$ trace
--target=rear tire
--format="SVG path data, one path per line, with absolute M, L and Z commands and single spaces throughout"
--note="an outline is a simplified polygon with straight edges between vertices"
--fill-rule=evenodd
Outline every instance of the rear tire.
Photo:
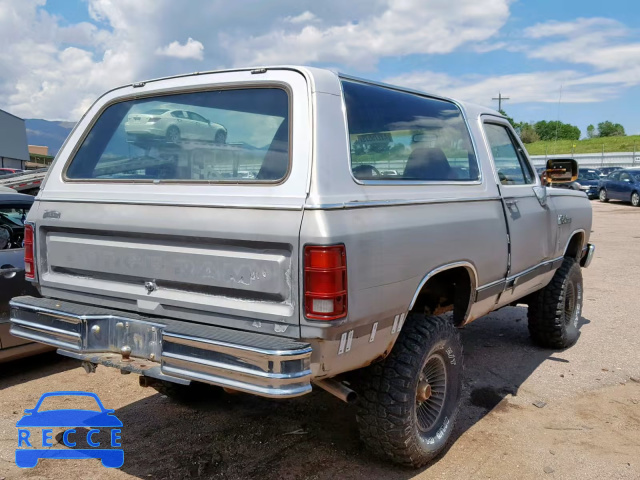
M 633 192 L 631 196 L 631 202 L 632 206 L 637 207 L 639 207 L 640 205 L 640 194 L 637 192 Z
M 528 326 L 532 340 L 538 345 L 546 348 L 559 349 L 567 348 L 575 343 L 579 336 L 578 324 L 582 310 L 583 292 L 583 284 L 580 264 L 573 258 L 565 258 L 563 264 L 556 272 L 552 280 L 548 285 L 531 296 L 528 311 Z
M 599 194 L 599 200 L 604 203 L 609 202 L 609 198 L 608 198 L 606 190 L 603 188 L 601 188 Z
M 166 135 L 166 139 L 167 143 L 179 144 L 181 140 L 180 130 L 175 126 L 170 126 L 167 130 Z
M 377 455 L 388 459 L 395 463 L 416 468 L 424 465 L 438 455 L 447 446 L 458 414 L 462 384 L 463 361 L 462 348 L 458 332 L 449 319 L 441 316 L 424 316 L 416 314 L 410 315 L 391 352 L 382 362 L 374 364 L 363 371 L 357 419 L 361 440 Z

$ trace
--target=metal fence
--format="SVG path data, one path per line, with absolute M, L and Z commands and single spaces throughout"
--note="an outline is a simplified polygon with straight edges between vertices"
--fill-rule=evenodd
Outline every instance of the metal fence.
M 640 152 L 614 152 L 612 153 L 571 154 L 551 155 L 542 155 L 530 156 L 533 162 L 535 167 L 541 167 L 545 165 L 547 160 L 551 158 L 574 158 L 581 167 L 594 168 L 599 168 L 612 166 L 625 167 L 640 166 Z

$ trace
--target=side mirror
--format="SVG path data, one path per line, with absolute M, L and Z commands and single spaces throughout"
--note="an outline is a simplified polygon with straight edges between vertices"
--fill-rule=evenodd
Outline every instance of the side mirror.
M 568 158 L 566 159 L 549 159 L 543 176 L 549 183 L 570 183 L 575 181 L 578 177 L 578 163 L 573 159 Z

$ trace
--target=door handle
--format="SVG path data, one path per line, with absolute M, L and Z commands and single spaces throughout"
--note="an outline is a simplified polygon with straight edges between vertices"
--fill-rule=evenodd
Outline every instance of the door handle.
M 507 199 L 506 201 L 505 199 L 505 204 L 509 207 L 515 206 L 518 204 L 518 200 L 516 199 Z
M 0 269 L 0 276 L 5 277 L 3 278 L 9 279 L 13 278 L 16 274 L 24 271 L 24 268 L 23 268 L 7 267 L 9 268 L 4 268 Z

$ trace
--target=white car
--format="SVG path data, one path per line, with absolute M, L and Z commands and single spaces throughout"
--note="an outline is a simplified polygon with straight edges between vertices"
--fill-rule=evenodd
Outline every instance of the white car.
M 142 113 L 129 114 L 125 126 L 125 131 L 131 141 L 138 141 L 146 139 L 163 139 L 170 143 L 178 144 L 183 140 L 191 140 L 213 142 L 219 144 L 226 144 L 227 131 L 224 126 L 212 122 L 197 113 L 189 111 L 176 109 L 155 108 Z

